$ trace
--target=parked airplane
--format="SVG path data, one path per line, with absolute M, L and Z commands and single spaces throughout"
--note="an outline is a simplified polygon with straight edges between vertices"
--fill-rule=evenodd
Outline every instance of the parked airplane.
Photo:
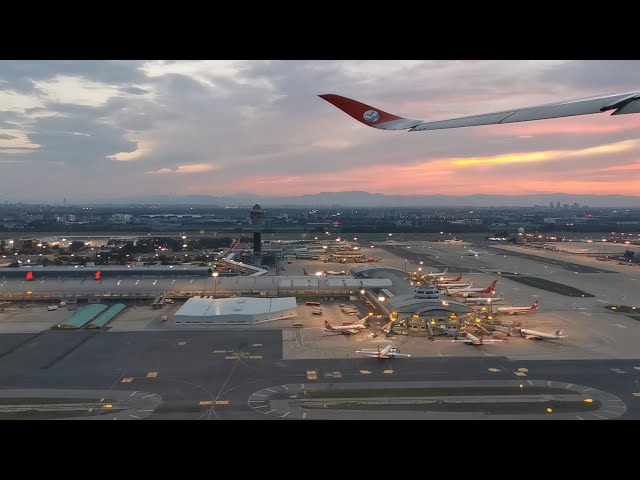
M 460 282 L 462 279 L 462 273 L 461 273 L 456 277 L 452 277 L 448 278 L 442 277 L 436 279 L 436 282 L 440 285 L 455 284 L 456 282 Z
M 323 269 L 321 273 L 325 276 L 330 275 L 347 275 L 347 272 L 343 270 L 344 271 L 337 272 L 339 271 L 332 271 L 325 269 Z
M 486 343 L 492 343 L 502 341 L 497 339 L 485 339 L 481 336 L 479 337 L 474 335 L 467 331 L 465 339 L 457 340 L 452 340 L 452 342 L 463 342 L 467 344 L 479 346 L 477 345 L 483 345 Z
M 426 276 L 431 277 L 438 277 L 446 275 L 448 271 L 448 266 L 444 271 L 440 272 L 430 272 L 425 274 Z
M 485 254 L 488 252 L 484 251 L 478 251 L 471 249 L 467 249 L 467 255 L 469 256 L 473 256 L 477 257 L 481 255 L 481 254 Z
M 330 324 L 326 319 L 324 323 L 325 327 L 322 331 L 328 332 L 344 334 L 348 335 L 352 334 L 356 334 L 365 329 L 364 320 L 367 319 L 363 319 L 356 323 L 350 325 L 334 326 Z
M 497 313 L 516 314 L 521 314 L 528 313 L 537 309 L 539 305 L 539 301 L 537 300 L 529 307 L 512 307 L 514 306 L 506 307 L 497 307 Z
M 494 297 L 475 297 L 469 296 L 464 299 L 464 303 L 467 304 L 486 305 L 504 301 L 503 293 L 498 296 Z
M 487 287 L 475 287 L 451 288 L 451 286 L 444 286 L 447 291 L 447 295 L 452 296 L 460 296 L 464 297 L 473 296 L 469 294 L 478 293 L 482 293 L 495 294 L 495 289 L 497 284 L 497 280 L 495 280 Z
M 367 349 L 357 350 L 356 353 L 365 353 L 369 357 L 385 359 L 397 357 L 410 357 L 410 354 L 406 354 L 400 353 L 397 347 L 394 347 L 389 344 L 381 350 L 379 344 L 377 350 L 371 349 Z
M 347 271 L 336 272 L 338 271 L 329 271 L 326 269 L 321 270 L 323 271 L 317 272 L 316 271 L 315 276 L 339 275 L 347 275 Z M 304 276 L 312 276 L 305 270 L 307 269 L 303 268 L 303 272 Z
M 454 289 L 452 290 L 470 287 L 473 285 L 473 282 L 464 282 L 460 283 L 440 284 L 438 282 L 437 287 L 439 290 L 443 290 Z
M 612 115 L 618 115 L 640 113 L 640 90 L 632 92 L 609 94 L 530 107 L 521 108 L 498 112 L 488 113 L 452 119 L 424 122 L 420 120 L 403 118 L 351 99 L 336 94 L 324 94 L 319 96 L 365 125 L 382 130 L 407 130 L 411 132 L 440 129 L 510 123 L 591 114 L 609 111 L 613 110 Z
M 522 328 L 518 330 L 520 334 L 527 339 L 560 339 L 567 338 L 562 329 L 557 330 L 554 334 L 546 333 L 528 329 L 522 329 Z

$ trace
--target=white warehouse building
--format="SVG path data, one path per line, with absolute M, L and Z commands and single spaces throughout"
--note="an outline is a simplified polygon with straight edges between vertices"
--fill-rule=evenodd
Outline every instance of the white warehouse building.
M 254 298 L 244 297 L 216 298 L 205 296 L 197 296 L 189 299 L 174 315 L 176 324 L 251 324 L 286 318 L 297 317 L 296 297 L 270 298 Z

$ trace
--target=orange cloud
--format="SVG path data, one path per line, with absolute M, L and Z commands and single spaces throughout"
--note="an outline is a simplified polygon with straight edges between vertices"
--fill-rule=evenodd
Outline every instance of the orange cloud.
M 614 166 L 601 169 L 597 170 L 600 172 L 613 171 L 625 171 L 640 170 L 640 163 L 635 163 L 637 164 L 622 165 L 618 166 Z
M 149 174 L 157 175 L 178 174 L 184 174 L 201 173 L 216 170 L 217 168 L 216 166 L 208 164 L 191 164 L 189 165 L 180 165 L 174 169 L 168 168 L 163 168 L 153 171 L 149 171 L 145 173 Z
M 631 150 L 640 146 L 640 140 L 626 140 L 624 141 L 588 148 L 576 150 L 556 150 L 539 152 L 515 153 L 506 155 L 470 158 L 453 160 L 451 163 L 457 166 L 464 166 L 488 164 L 503 164 L 533 162 L 544 162 L 563 158 L 588 156 L 619 153 Z

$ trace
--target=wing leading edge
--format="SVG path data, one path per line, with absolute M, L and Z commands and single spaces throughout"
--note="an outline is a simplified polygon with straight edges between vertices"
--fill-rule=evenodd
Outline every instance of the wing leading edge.
M 640 113 L 640 91 L 604 95 L 523 108 L 445 120 L 424 122 L 420 120 L 409 119 L 390 114 L 379 109 L 339 95 L 331 94 L 318 95 L 323 99 L 332 104 L 363 124 L 383 130 L 398 130 L 419 131 L 520 122 L 564 117 L 599 113 L 613 110 L 612 115 Z

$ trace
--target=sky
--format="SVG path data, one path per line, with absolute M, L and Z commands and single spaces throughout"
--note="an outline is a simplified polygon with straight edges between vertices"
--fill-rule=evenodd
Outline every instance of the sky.
M 602 94 L 640 90 L 640 61 L 439 60 L 435 61 L 346 60 L 138 61 L 46 61 L 0 61 L 0 200 L 18 201 L 83 202 L 144 195 L 231 195 L 245 192 L 277 196 L 354 190 L 391 195 L 444 194 L 448 195 L 565 193 L 639 195 L 640 187 L 640 114 L 613 116 L 602 114 L 510 124 L 422 132 L 380 131 L 360 124 L 317 96 L 328 92 L 346 96 L 402 117 L 437 120 Z

